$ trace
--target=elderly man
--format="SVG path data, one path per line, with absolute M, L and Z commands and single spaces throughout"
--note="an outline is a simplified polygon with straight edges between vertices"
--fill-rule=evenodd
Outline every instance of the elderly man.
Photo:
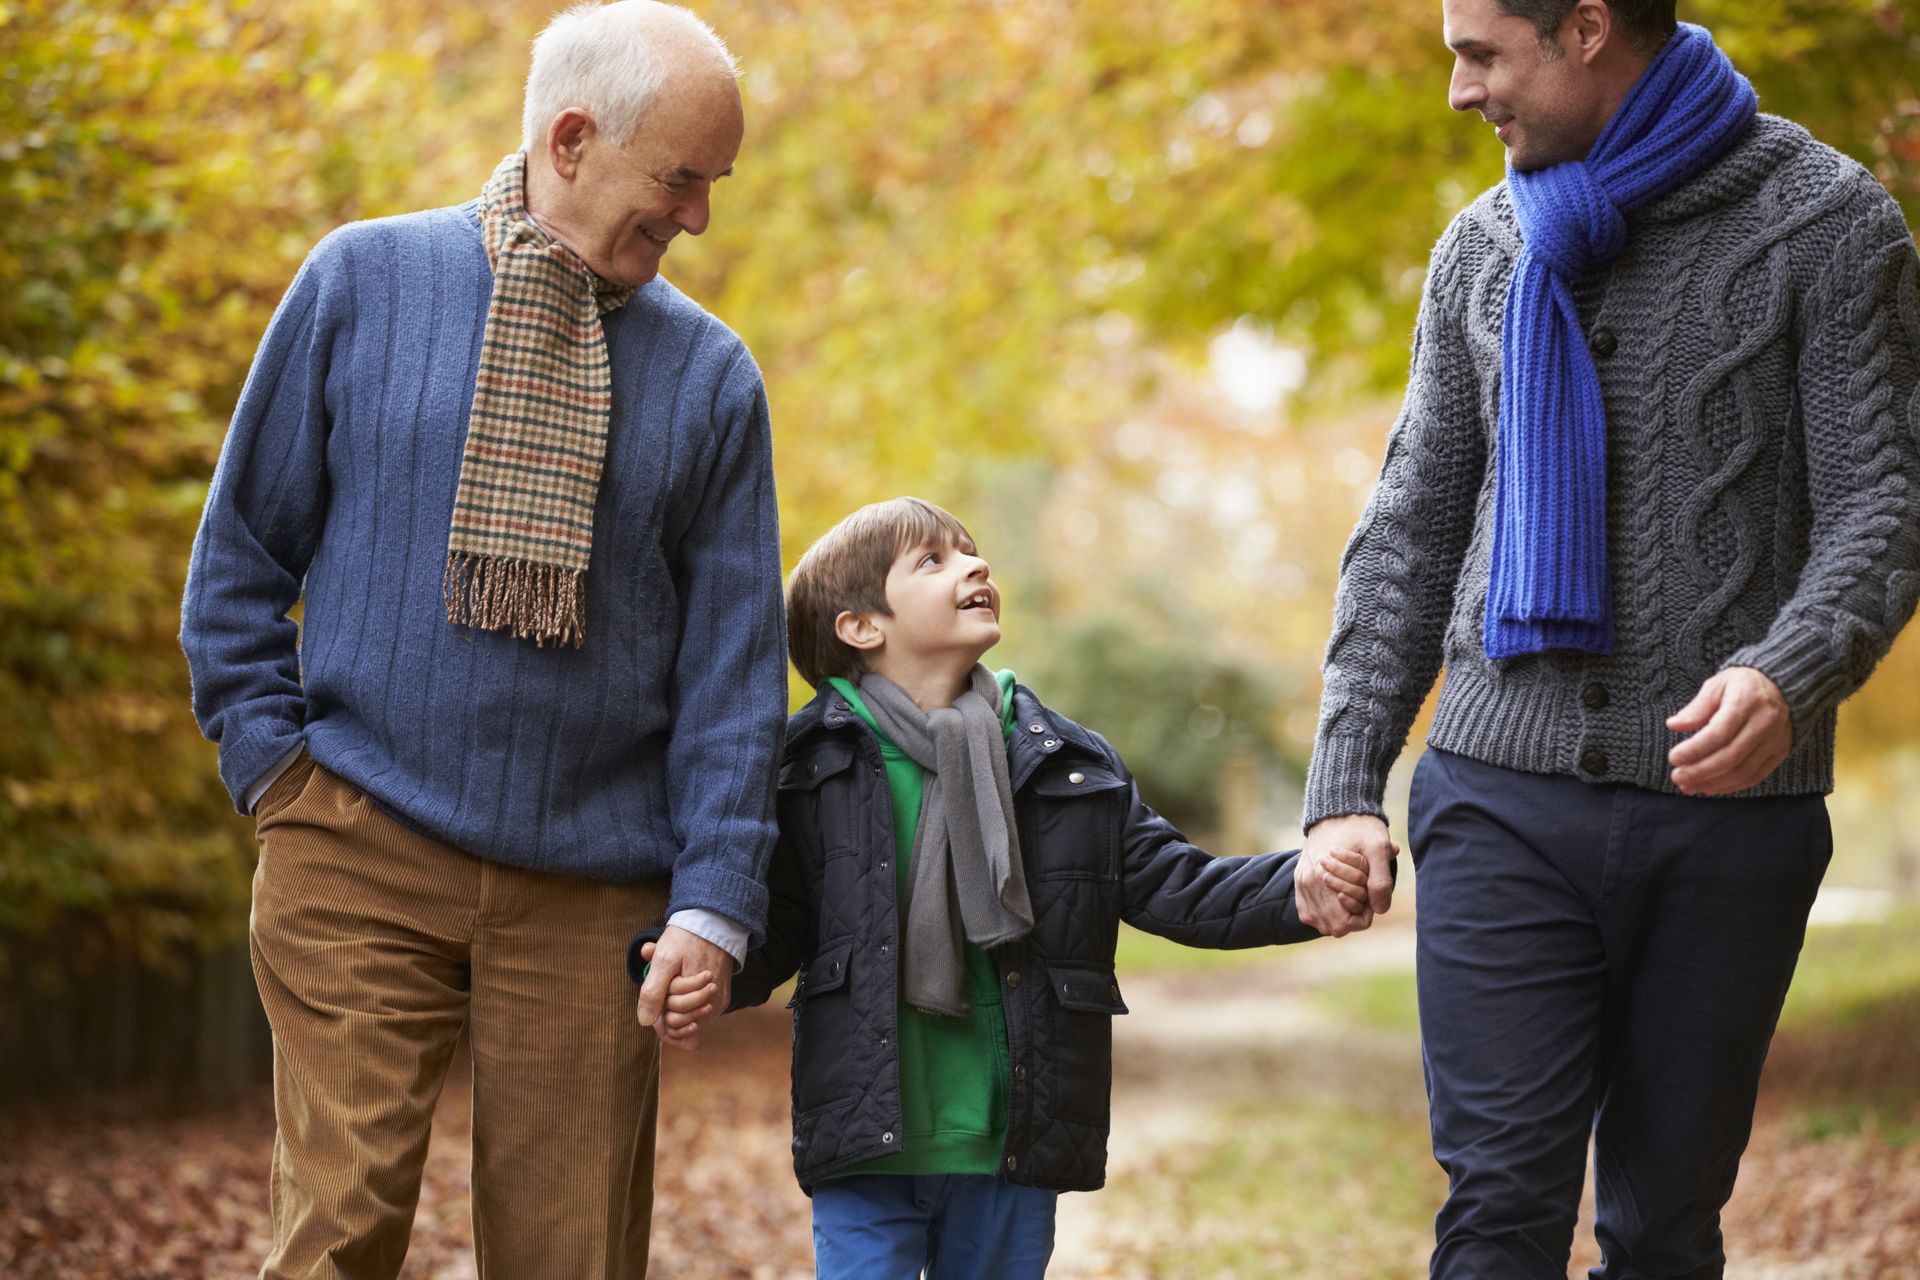
M 1435 1155 L 1451 1176 L 1431 1266 L 1434 1277 L 1564 1278 L 1591 1137 L 1604 1280 L 1719 1277 L 1725 1265 L 1719 1221 L 1749 1132 L 1757 1080 L 1832 844 L 1822 795 L 1831 788 L 1836 705 L 1863 682 L 1913 610 L 1920 574 L 1920 263 L 1897 206 L 1867 172 L 1788 121 L 1757 114 L 1754 92 L 1701 27 L 1677 26 L 1673 0 L 1443 0 L 1445 39 L 1456 55 L 1450 105 L 1482 115 L 1507 149 L 1509 176 L 1457 218 L 1436 247 L 1416 333 L 1410 385 L 1376 491 L 1345 553 L 1307 804 L 1309 865 L 1340 846 L 1365 851 L 1373 868 L 1350 902 L 1386 910 L 1392 849 L 1379 809 L 1384 778 L 1441 663 L 1448 672 L 1413 788 L 1410 827 L 1419 894 L 1418 986 Z M 1302 918 L 1337 921 L 1326 884 L 1302 870 Z
M 261 847 L 250 928 L 255 967 L 276 1044 L 272 1277 L 394 1276 L 406 1252 L 434 1104 L 462 1029 L 473 1046 L 474 1243 L 483 1276 L 638 1277 L 646 1268 L 659 1043 L 633 1019 L 623 951 L 635 929 L 668 920 L 654 968 L 661 987 L 680 971 L 712 973 L 722 1008 L 735 959 L 763 925 L 773 779 L 785 704 L 778 536 L 766 405 L 759 373 L 740 340 L 656 274 L 673 238 L 705 230 L 713 185 L 731 171 L 744 126 L 731 55 L 684 10 L 628 0 L 567 11 L 537 39 L 526 92 L 524 139 L 468 204 L 343 227 L 314 249 L 275 314 L 235 412 L 194 549 L 182 616 L 196 709 L 238 807 L 256 815 Z M 642 1021 L 659 1013 L 660 988 L 642 995 Z

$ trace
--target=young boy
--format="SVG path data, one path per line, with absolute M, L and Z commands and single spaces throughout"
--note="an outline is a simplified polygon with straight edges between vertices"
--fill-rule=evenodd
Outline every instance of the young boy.
M 767 938 L 732 981 L 732 1007 L 758 1005 L 794 973 L 793 1163 L 813 1202 L 816 1263 L 821 1280 L 1020 1280 L 1043 1275 L 1052 1247 L 1056 1194 L 1104 1184 L 1113 1016 L 1127 1012 L 1113 973 L 1119 921 L 1195 946 L 1242 948 L 1315 938 L 1294 910 L 1292 853 L 1214 860 L 1143 803 L 1121 759 L 1101 737 L 1050 710 L 1006 671 L 992 676 L 978 661 L 1000 638 L 1000 595 L 965 528 L 943 509 L 904 497 L 858 510 L 822 537 L 801 559 L 788 585 L 792 661 L 818 695 L 790 720 L 779 789 L 780 840 L 769 874 L 772 902 Z M 686 1027 L 712 989 L 699 974 L 674 985 L 661 1034 Z M 1341 875 L 1365 884 L 1358 855 Z

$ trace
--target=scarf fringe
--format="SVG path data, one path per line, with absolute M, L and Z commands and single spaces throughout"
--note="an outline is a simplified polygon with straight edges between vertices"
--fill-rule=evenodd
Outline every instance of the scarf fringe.
M 549 641 L 578 648 L 583 645 L 586 592 L 584 571 L 497 556 L 450 552 L 442 584 L 448 622 L 491 631 L 508 631 L 517 639 L 534 639 L 539 648 Z

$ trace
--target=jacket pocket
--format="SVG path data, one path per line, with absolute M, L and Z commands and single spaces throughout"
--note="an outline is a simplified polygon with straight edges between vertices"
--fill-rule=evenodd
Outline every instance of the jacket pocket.
M 822 950 L 802 968 L 796 979 L 794 993 L 787 1007 L 794 1008 L 813 996 L 835 990 L 844 986 L 847 980 L 853 943 L 851 939 L 844 939 Z
M 1053 999 L 1051 1011 L 1055 1108 L 1059 1116 L 1101 1126 L 1109 1124 L 1112 1071 L 1112 1029 L 1114 1016 L 1128 1012 L 1111 969 L 1051 964 L 1046 967 Z
M 789 1007 L 794 1010 L 791 1074 L 793 1111 L 796 1117 L 845 1103 L 857 1095 L 862 1084 L 854 1073 L 854 1060 L 849 1058 L 849 1047 L 857 1019 L 851 1004 L 848 981 L 853 941 L 845 938 L 823 949 L 801 969 Z
M 786 762 L 782 767 L 779 784 L 781 790 L 809 792 L 817 790 L 826 781 L 850 767 L 854 759 L 854 750 L 850 743 L 831 739 L 821 743 L 801 756 Z
M 1118 879 L 1120 838 L 1129 791 L 1125 779 L 1106 765 L 1082 758 L 1054 758 L 1038 769 L 1023 789 L 1029 819 L 1023 829 L 1025 868 L 1030 879 Z

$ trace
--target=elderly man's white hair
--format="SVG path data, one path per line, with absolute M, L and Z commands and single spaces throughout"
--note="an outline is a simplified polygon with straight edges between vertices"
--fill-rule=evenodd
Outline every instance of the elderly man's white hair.
M 679 35 L 703 39 L 729 71 L 737 75 L 738 63 L 712 28 L 688 10 L 647 0 L 619 0 L 604 4 L 590 0 L 558 14 L 534 41 L 524 99 L 522 148 L 532 156 L 542 153 L 553 118 L 573 106 L 589 112 L 599 132 L 617 147 L 628 143 L 666 78 L 668 66 L 660 51 L 661 37 L 680 25 Z

